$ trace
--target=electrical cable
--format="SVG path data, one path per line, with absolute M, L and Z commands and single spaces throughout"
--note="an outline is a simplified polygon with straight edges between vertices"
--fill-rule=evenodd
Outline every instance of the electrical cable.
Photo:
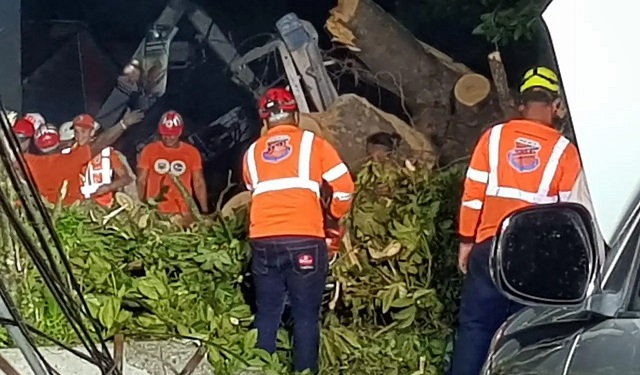
M 0 149 L 0 158 L 11 182 L 21 202 L 28 221 L 32 226 L 46 258 L 44 259 L 11 204 L 5 192 L 0 192 L 0 203 L 16 232 L 47 286 L 84 347 L 95 361 L 103 374 L 113 370 L 113 360 L 107 348 L 105 340 L 101 337 L 99 324 L 91 315 L 86 301 L 82 295 L 81 289 L 72 272 L 70 264 L 62 248 L 62 244 L 57 236 L 48 213 L 38 194 L 20 150 L 17 139 L 10 126 L 0 99 L 0 132 L 7 141 Z M 77 302 L 66 286 L 63 278 L 56 265 L 56 260 L 41 229 L 42 225 L 46 228 L 50 235 L 57 250 L 71 287 L 81 302 L 81 306 L 77 306 Z M 82 315 L 88 318 L 102 346 L 102 351 L 98 350 L 82 319 Z M 10 155 L 14 155 L 16 160 L 11 160 Z M 39 212 L 40 221 L 34 211 Z M 19 170 L 23 176 L 17 175 Z

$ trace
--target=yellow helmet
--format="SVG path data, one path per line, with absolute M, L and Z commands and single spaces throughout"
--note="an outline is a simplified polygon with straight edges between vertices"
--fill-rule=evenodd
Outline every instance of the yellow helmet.
M 519 91 L 521 93 L 528 89 L 535 88 L 542 88 L 550 91 L 554 93 L 559 93 L 559 81 L 555 72 L 549 68 L 543 67 L 535 67 L 530 69 L 524 74 Z

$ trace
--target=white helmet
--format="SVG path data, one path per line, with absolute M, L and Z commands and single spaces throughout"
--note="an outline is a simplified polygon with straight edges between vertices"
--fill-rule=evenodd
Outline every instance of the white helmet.
M 75 137 L 73 126 L 73 122 L 71 120 L 60 125 L 59 129 L 60 139 L 61 142 L 69 141 L 74 139 Z

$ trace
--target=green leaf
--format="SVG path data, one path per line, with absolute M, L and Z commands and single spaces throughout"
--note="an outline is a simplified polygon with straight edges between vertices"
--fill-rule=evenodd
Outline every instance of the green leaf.
M 404 309 L 398 312 L 393 314 L 394 319 L 399 320 L 404 320 L 415 317 L 416 311 L 417 313 L 417 309 L 414 305 Z
M 103 306 L 100 308 L 99 319 L 103 326 L 107 329 L 112 328 L 115 322 L 115 319 L 120 310 L 120 300 L 115 297 L 111 297 L 106 299 Z
M 412 305 L 414 302 L 414 298 L 405 297 L 403 298 L 399 298 L 393 301 L 391 305 L 391 307 L 398 308 L 403 308 Z
M 245 334 L 243 342 L 244 351 L 247 352 L 255 347 L 257 343 L 258 333 L 257 334 L 257 329 L 253 329 L 251 330 Z

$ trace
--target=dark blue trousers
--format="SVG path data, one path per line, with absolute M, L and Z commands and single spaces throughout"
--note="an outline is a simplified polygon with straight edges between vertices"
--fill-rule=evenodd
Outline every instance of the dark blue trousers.
M 328 257 L 325 240 L 321 238 L 307 237 L 274 237 L 266 239 L 251 240 L 252 254 L 251 267 L 256 290 L 256 309 L 255 326 L 258 331 L 258 346 L 272 354 L 276 349 L 276 339 L 282 316 L 286 296 L 288 296 L 293 322 L 294 370 L 301 372 L 309 368 L 313 373 L 318 372 L 319 345 L 320 339 L 319 315 L 328 269 Z
M 468 267 L 468 271 L 463 286 L 459 316 L 459 327 L 449 375 L 479 375 L 488 354 L 489 347 L 494 334 L 504 321 L 511 315 L 521 309 L 522 305 L 509 300 L 496 289 L 490 276 L 489 259 L 493 238 L 481 243 L 475 244 L 471 252 Z

